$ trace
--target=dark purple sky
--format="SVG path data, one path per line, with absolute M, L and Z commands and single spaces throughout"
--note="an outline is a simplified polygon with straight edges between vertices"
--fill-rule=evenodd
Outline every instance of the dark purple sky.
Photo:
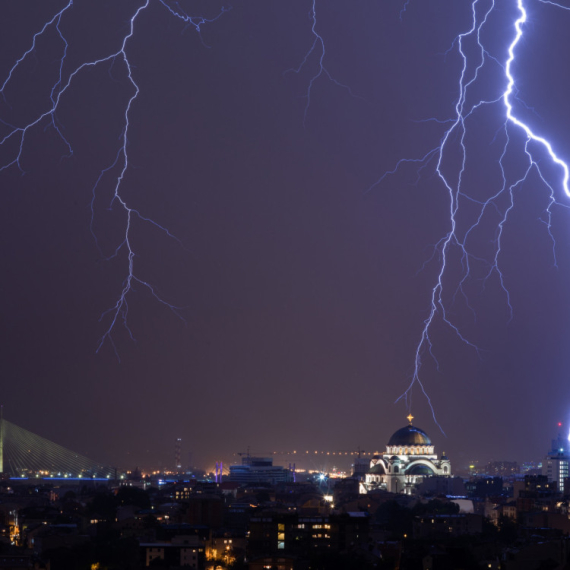
M 120 191 L 128 204 L 178 236 L 183 247 L 152 226 L 135 219 L 131 232 L 137 275 L 153 284 L 163 298 L 181 307 L 186 325 L 139 286 L 129 297 L 128 322 L 136 342 L 119 326 L 112 334 L 121 362 L 108 342 L 95 352 L 106 325 L 98 317 L 115 303 L 128 269 L 125 251 L 106 261 L 120 242 L 126 218 L 120 208 L 108 209 L 113 188 L 111 175 L 98 188 L 93 225 L 105 255 L 100 253 L 90 232 L 90 193 L 101 171 L 115 160 L 131 87 L 120 62 L 81 71 L 62 98 L 57 117 L 75 153 L 67 159 L 65 146 L 46 120 L 27 134 L 21 160 L 24 176 L 15 166 L 0 172 L 3 204 L 0 223 L 3 272 L 1 303 L 1 370 L 5 415 L 11 421 L 77 451 L 121 466 L 171 464 L 175 437 L 183 437 L 183 453 L 193 452 L 193 462 L 205 466 L 250 447 L 254 451 L 383 449 L 391 433 L 406 423 L 407 406 L 394 402 L 410 383 L 414 357 L 439 267 L 437 258 L 418 274 L 436 242 L 449 230 L 449 198 L 430 163 L 416 184 L 417 167 L 407 166 L 368 193 L 367 189 L 402 157 L 418 158 L 437 145 L 446 126 L 421 119 L 453 117 L 461 63 L 452 40 L 470 26 L 470 3 L 451 0 L 411 1 L 400 22 L 400 0 L 317 2 L 318 31 L 326 43 L 325 67 L 335 79 L 351 88 L 356 97 L 322 76 L 314 84 L 304 125 L 303 118 L 309 81 L 319 68 L 316 51 L 299 74 L 283 72 L 299 65 L 312 43 L 310 1 L 237 0 L 230 11 L 202 29 L 202 39 L 154 0 L 138 20 L 127 50 L 140 91 L 130 113 L 129 167 Z M 570 422 L 569 344 L 570 237 L 568 212 L 559 206 L 552 211 L 558 268 L 554 268 L 550 238 L 542 221 L 549 194 L 534 172 L 515 192 L 515 206 L 504 229 L 501 265 L 513 308 L 512 322 L 496 273 L 483 285 L 484 268 L 478 267 L 465 287 L 477 320 L 459 297 L 454 305 L 451 298 L 461 274 L 457 251 L 451 256 L 445 297 L 451 320 L 482 351 L 479 356 L 436 319 L 431 338 L 440 369 L 427 357 L 421 375 L 447 438 L 436 427 L 425 398 L 414 389 L 412 412 L 416 422 L 457 465 L 476 459 L 541 459 L 559 421 Z M 570 158 L 570 108 L 567 103 L 570 12 L 529 0 L 529 19 L 515 68 L 521 101 L 516 111 L 551 140 L 560 156 Z M 62 17 L 61 30 L 70 43 L 64 78 L 77 66 L 117 51 L 139 2 L 78 2 Z M 0 104 L 0 119 L 20 127 L 46 111 L 63 45 L 52 26 L 15 73 Z M 471 122 L 464 191 L 480 200 L 500 187 L 501 106 L 494 106 Z M 4 3 L 0 27 L 0 82 L 30 44 L 32 35 L 66 3 L 16 0 Z M 514 0 L 499 0 L 484 36 L 492 56 L 505 59 L 516 11 Z M 474 254 L 491 259 L 499 215 L 490 211 L 471 241 Z M 491 68 L 472 97 L 498 96 L 504 88 L 498 67 Z M 525 168 L 523 148 L 513 129 L 513 144 L 505 162 L 510 176 Z M 182 2 L 189 12 L 216 16 L 220 4 Z M 557 171 L 539 158 L 562 203 Z M 444 164 L 451 176 L 457 169 L 459 153 L 450 151 Z M 0 146 L 2 165 L 13 159 L 16 144 Z M 475 211 L 466 206 L 463 228 Z

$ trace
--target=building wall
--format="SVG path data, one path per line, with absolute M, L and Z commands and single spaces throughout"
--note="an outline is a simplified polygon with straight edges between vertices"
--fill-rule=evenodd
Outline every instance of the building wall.
M 359 543 L 367 544 L 369 529 L 369 519 L 362 513 L 311 517 L 294 514 L 268 514 L 261 516 L 252 517 L 250 521 L 250 532 L 248 544 L 248 559 L 252 560 L 268 555 L 304 555 L 308 552 L 344 552 L 349 550 Z
M 374 489 L 381 488 L 393 493 L 403 493 L 412 494 L 416 491 L 416 487 L 429 477 L 426 475 L 409 473 L 415 465 L 428 468 L 435 476 L 446 477 L 451 477 L 451 465 L 447 458 L 438 459 L 435 455 L 420 456 L 416 455 L 402 455 L 392 456 L 387 452 L 381 457 L 376 457 L 371 460 L 369 473 L 365 474 L 365 479 L 359 488 L 362 494 Z M 433 446 L 429 446 L 432 451 Z M 387 449 L 391 449 L 390 445 Z
M 413 530 L 415 539 L 453 537 L 478 534 L 482 533 L 483 516 L 475 514 L 458 514 L 454 515 L 438 515 L 415 517 Z
M 557 482 L 559 490 L 562 492 L 569 491 L 564 489 L 564 482 L 569 474 L 569 469 L 570 457 L 562 453 L 555 455 L 547 455 L 544 460 L 542 470 L 543 475 L 547 476 L 549 482 Z

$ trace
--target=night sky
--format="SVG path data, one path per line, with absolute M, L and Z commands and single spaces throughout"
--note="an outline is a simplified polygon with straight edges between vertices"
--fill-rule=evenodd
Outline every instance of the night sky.
M 129 270 L 125 248 L 108 260 L 124 237 L 126 216 L 116 202 L 109 208 L 119 167 L 109 172 L 96 189 L 93 227 L 101 252 L 91 232 L 91 192 L 102 170 L 111 166 L 120 148 L 126 106 L 134 91 L 120 60 L 80 71 L 62 98 L 56 116 L 74 156 L 46 118 L 26 134 L 20 165 L 1 170 L 1 356 L 2 400 L 6 419 L 85 455 L 124 467 L 172 465 L 175 437 L 183 438 L 183 457 L 204 468 L 244 450 L 383 450 L 392 432 L 406 424 L 406 403 L 394 403 L 410 383 L 416 350 L 440 266 L 433 247 L 449 230 L 449 197 L 430 162 L 418 173 L 419 164 L 409 164 L 369 189 L 402 158 L 419 158 L 438 145 L 447 126 L 441 122 L 453 117 L 461 65 L 454 38 L 471 26 L 471 3 L 461 0 L 411 1 L 400 19 L 403 0 L 317 1 L 317 31 L 325 42 L 324 66 L 339 86 L 322 74 L 312 85 L 309 109 L 305 95 L 319 67 L 320 43 L 299 73 L 294 73 L 312 45 L 311 1 L 235 0 L 230 11 L 196 31 L 171 15 L 158 0 L 150 0 L 126 49 L 140 93 L 129 114 L 129 166 L 120 189 L 123 200 L 171 232 L 180 242 L 140 219 L 133 219 L 130 236 L 137 276 L 153 285 L 162 299 L 179 307 L 180 319 L 138 283 L 128 297 L 128 325 L 136 341 L 119 322 L 112 335 L 117 355 L 108 340 L 95 352 L 110 321 L 101 314 L 115 304 Z M 415 421 L 457 467 L 472 459 L 541 460 L 560 421 L 570 423 L 569 343 L 570 301 L 570 212 L 560 205 L 551 210 L 558 268 L 544 219 L 550 193 L 534 171 L 514 192 L 515 202 L 503 230 L 500 263 L 513 310 L 512 320 L 496 271 L 485 281 L 489 267 L 477 262 L 464 287 L 473 313 L 456 289 L 463 275 L 458 250 L 453 248 L 444 282 L 448 317 L 480 352 L 468 346 L 437 318 L 430 333 L 438 366 L 424 354 L 421 376 L 445 435 L 437 428 L 425 397 L 414 387 L 411 408 Z M 559 156 L 570 160 L 569 12 L 534 0 L 527 0 L 529 17 L 513 70 L 517 80 L 516 112 L 551 141 Z M 70 45 L 63 70 L 64 83 L 77 66 L 118 51 L 140 1 L 77 2 L 62 18 L 60 28 Z M 20 128 L 47 111 L 64 45 L 52 25 L 12 76 L 0 101 L 0 120 Z M 479 200 L 496 193 L 502 183 L 498 160 L 504 144 L 502 106 L 488 106 L 470 122 L 464 191 Z M 0 82 L 30 45 L 33 35 L 65 5 L 65 1 L 4 1 L 0 21 Z M 515 0 L 499 0 L 483 36 L 491 56 L 505 61 L 517 14 Z M 474 256 L 492 261 L 500 216 L 509 203 L 503 199 L 488 211 L 469 242 Z M 503 71 L 489 64 L 468 99 L 497 98 L 505 87 Z M 504 167 L 514 179 L 528 167 L 520 134 L 514 128 Z M 549 166 L 546 153 L 536 153 L 560 204 L 570 206 L 559 185 L 560 170 Z M 184 10 L 213 19 L 222 4 L 183 1 Z M 454 180 L 460 159 L 456 136 L 443 165 Z M 0 147 L 1 165 L 14 161 L 19 143 L 12 138 Z M 458 220 L 463 232 L 473 221 L 474 205 L 465 200 Z

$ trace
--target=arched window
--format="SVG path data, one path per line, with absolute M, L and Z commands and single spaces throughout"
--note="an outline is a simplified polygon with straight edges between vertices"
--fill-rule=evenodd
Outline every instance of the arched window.
M 396 464 L 393 468 L 394 472 L 395 473 L 399 473 L 399 468 Z
M 447 474 L 448 472 L 448 467 L 446 466 L 444 466 L 443 469 L 444 474 Z

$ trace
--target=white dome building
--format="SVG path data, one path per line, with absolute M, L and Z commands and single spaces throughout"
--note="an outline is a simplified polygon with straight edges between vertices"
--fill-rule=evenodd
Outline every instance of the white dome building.
M 428 435 L 422 430 L 412 425 L 411 421 L 413 417 L 408 415 L 409 425 L 396 431 L 391 437 L 386 447 L 386 452 L 371 459 L 369 470 L 360 486 L 361 494 L 376 489 L 382 489 L 390 492 L 412 494 L 416 485 L 422 482 L 426 477 L 435 476 L 451 477 L 450 460 L 444 455 L 438 458 Z

